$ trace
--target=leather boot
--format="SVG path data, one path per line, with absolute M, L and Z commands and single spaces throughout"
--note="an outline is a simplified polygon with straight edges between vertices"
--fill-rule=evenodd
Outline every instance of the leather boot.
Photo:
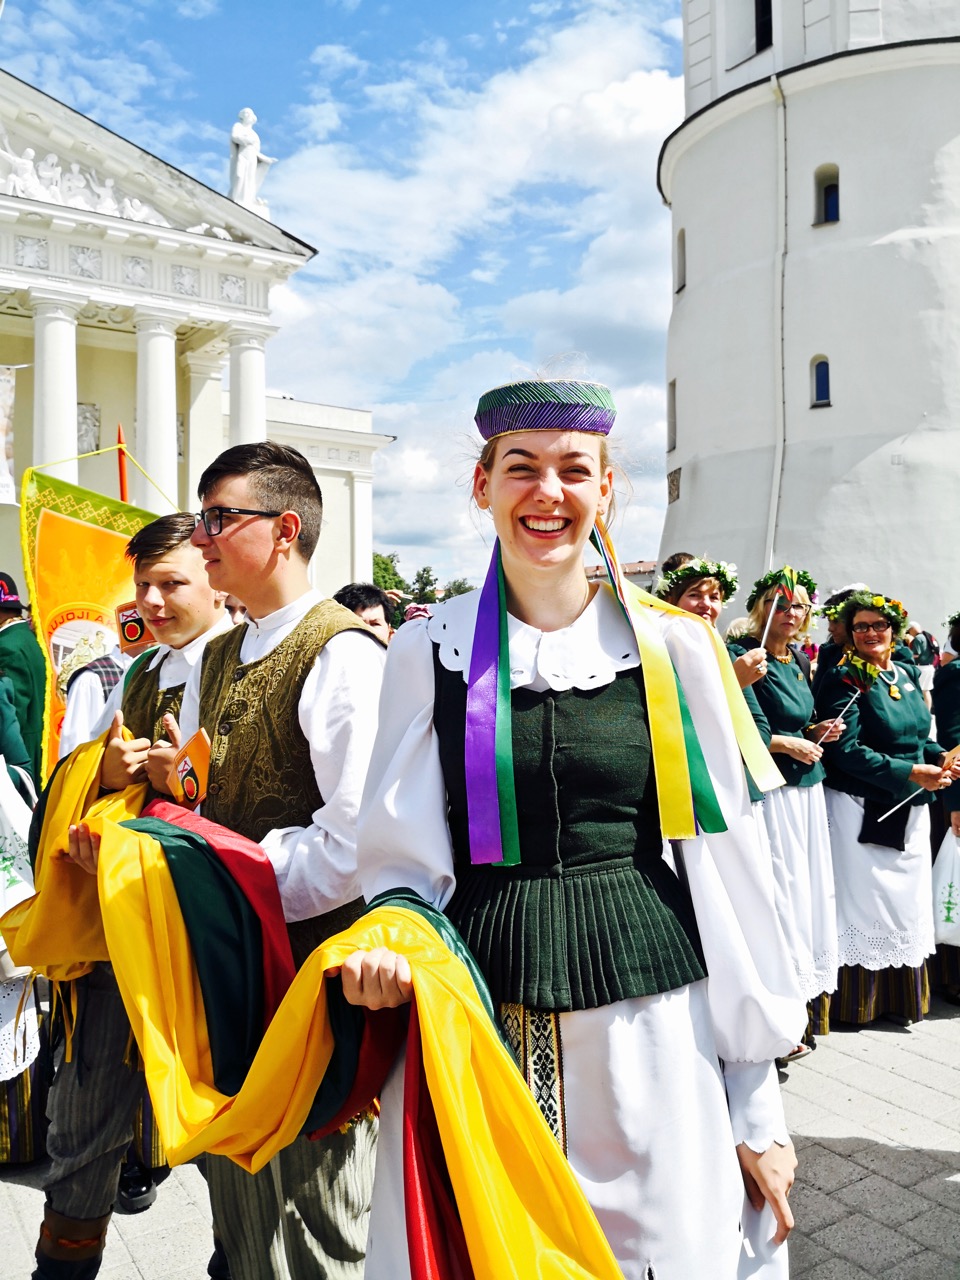
M 100 1269 L 107 1228 L 111 1214 L 99 1218 L 82 1220 L 67 1218 L 46 1205 L 36 1252 L 37 1266 L 31 1280 L 94 1280 Z

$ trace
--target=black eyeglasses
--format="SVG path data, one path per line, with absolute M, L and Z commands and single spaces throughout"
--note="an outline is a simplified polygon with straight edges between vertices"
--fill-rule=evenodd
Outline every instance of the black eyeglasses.
M 776 596 L 775 611 L 779 613 L 785 613 L 791 611 L 798 611 L 805 615 L 809 614 L 811 610 L 811 606 L 795 600 L 789 600 L 782 595 Z
M 215 505 L 195 514 L 196 525 L 202 523 L 208 536 L 213 537 L 218 536 L 222 531 L 224 514 L 238 514 L 265 517 L 278 517 L 284 513 L 277 511 L 257 510 Z
M 891 623 L 885 620 L 874 622 L 866 622 L 854 623 L 852 626 L 852 631 L 857 634 L 866 634 L 871 632 L 875 632 L 881 634 L 891 629 Z

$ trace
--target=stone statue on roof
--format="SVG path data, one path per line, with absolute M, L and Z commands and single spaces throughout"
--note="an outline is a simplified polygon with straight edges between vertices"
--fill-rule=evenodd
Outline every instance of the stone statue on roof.
M 267 204 L 258 196 L 268 169 L 276 160 L 261 153 L 260 139 L 254 127 L 258 119 L 251 108 L 242 108 L 231 132 L 230 183 L 230 198 L 242 206 L 266 218 L 270 216 Z

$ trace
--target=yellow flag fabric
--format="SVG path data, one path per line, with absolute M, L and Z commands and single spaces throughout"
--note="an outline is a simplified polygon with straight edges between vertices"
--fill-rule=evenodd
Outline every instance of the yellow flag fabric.
M 46 800 L 46 816 L 34 868 L 35 894 L 7 911 L 0 920 L 0 927 L 15 965 L 27 965 L 53 981 L 67 981 L 88 973 L 95 962 L 109 959 L 98 894 L 98 880 L 61 854 L 67 848 L 68 828 L 82 819 L 97 831 L 105 818 L 118 822 L 138 816 L 148 790 L 144 784 L 98 799 L 99 772 L 106 734 L 77 748 L 53 778 Z
M 152 513 L 28 468 L 21 481 L 21 541 L 34 626 L 47 660 L 47 693 L 44 717 L 43 774 L 45 780 L 56 762 L 65 704 L 65 682 L 71 672 L 112 649 L 117 642 L 115 607 L 129 600 L 131 593 L 131 567 L 124 554 L 129 537 L 157 517 Z
M 202 999 L 183 918 L 161 845 L 152 836 L 117 825 L 139 809 L 144 788 L 134 788 L 91 807 L 85 819 L 102 834 L 98 877 L 72 869 L 52 854 L 57 838 L 52 835 L 38 858 L 39 893 L 30 903 L 46 902 L 16 921 L 9 912 L 0 923 L 6 938 L 41 971 L 61 976 L 63 947 L 72 937 L 76 972 L 109 955 L 141 1053 L 162 1142 L 172 1166 L 206 1151 L 225 1156 L 254 1172 L 301 1132 L 335 1046 L 326 1011 L 325 975 L 356 950 L 384 946 L 408 956 L 419 1014 L 424 1069 L 476 1280 L 527 1280 L 534 1275 L 574 1280 L 620 1280 L 621 1272 L 576 1179 L 483 1006 L 467 968 L 419 913 L 399 907 L 381 906 L 316 950 L 301 968 L 268 1029 L 240 1092 L 231 1098 L 215 1089 Z M 90 744 L 59 787 L 55 778 L 48 800 L 48 829 L 62 832 L 80 814 L 96 776 L 97 744 Z

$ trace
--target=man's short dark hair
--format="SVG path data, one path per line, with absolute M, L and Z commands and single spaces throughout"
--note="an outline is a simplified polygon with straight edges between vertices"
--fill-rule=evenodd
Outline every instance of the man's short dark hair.
M 159 517 L 138 531 L 129 541 L 125 553 L 126 557 L 134 562 L 135 571 L 139 571 L 144 564 L 159 560 L 190 541 L 196 524 L 194 516 L 189 513 L 178 512 Z
M 660 568 L 661 575 L 664 576 L 670 573 L 696 558 L 691 553 L 681 552 L 677 552 L 672 554 L 664 560 Z
M 351 611 L 358 614 L 362 610 L 380 605 L 383 607 L 385 621 L 391 622 L 396 607 L 385 592 L 374 584 L 358 582 L 345 585 L 334 594 L 333 599 Z
M 222 482 L 234 477 L 247 477 L 251 500 L 265 510 L 294 511 L 302 523 L 297 546 L 301 557 L 308 563 L 314 553 L 319 537 L 322 519 L 322 494 L 312 467 L 304 455 L 296 449 L 269 441 L 232 446 L 220 454 L 202 473 L 198 487 L 198 495 L 202 503 Z

